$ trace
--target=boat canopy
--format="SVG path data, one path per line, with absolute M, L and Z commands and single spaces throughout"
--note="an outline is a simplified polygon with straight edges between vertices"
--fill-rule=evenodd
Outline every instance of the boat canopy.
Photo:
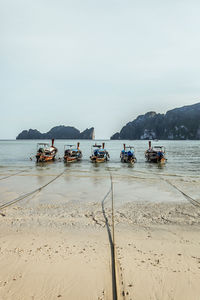
M 164 148 L 164 146 L 153 146 L 153 148 Z
M 129 153 L 134 153 L 134 150 L 131 149 L 126 151 L 124 149 L 120 152 L 122 153 L 126 153 L 124 154 Z
M 164 155 L 165 151 L 165 147 L 161 146 L 156 146 L 152 147 L 152 148 L 147 150 L 147 152 L 154 152 L 160 154 L 158 153 L 163 153 Z
M 134 146 L 125 146 L 126 149 L 134 149 Z
M 106 151 L 106 149 L 101 147 L 101 148 L 94 149 L 94 151 Z
M 153 146 L 153 148 L 152 149 L 156 151 L 165 151 L 165 147 L 163 146 Z
M 68 150 L 73 151 L 78 151 L 78 149 L 76 148 L 71 148 L 73 147 L 77 147 L 74 145 L 64 145 L 64 151 Z
M 96 155 L 97 154 L 105 154 L 107 152 L 106 149 L 94 149 L 93 153 Z
M 37 149 L 43 148 L 46 149 L 50 149 L 50 144 L 46 143 L 37 143 Z

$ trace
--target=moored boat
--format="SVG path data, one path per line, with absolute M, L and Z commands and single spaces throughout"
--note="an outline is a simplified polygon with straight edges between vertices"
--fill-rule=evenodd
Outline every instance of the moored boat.
M 57 149 L 54 145 L 54 139 L 52 139 L 52 144 L 50 147 L 49 143 L 39 143 L 37 144 L 37 148 L 36 161 L 39 162 L 46 162 L 55 160 L 56 154 L 58 150 Z
M 64 161 L 67 162 L 73 162 L 80 161 L 82 157 L 82 152 L 79 147 L 80 147 L 80 143 L 78 141 L 77 146 L 77 148 L 75 148 L 75 145 L 65 145 L 64 148 Z
M 126 144 L 124 144 L 124 148 L 121 152 L 120 154 L 121 162 L 128 163 L 132 163 L 133 165 L 136 161 L 135 152 L 135 150 L 133 146 L 126 146 Z
M 92 151 L 92 155 L 90 157 L 91 161 L 94 162 L 99 163 L 108 161 L 110 156 L 109 155 L 109 154 L 105 148 L 105 143 L 102 143 L 102 147 L 101 145 L 94 144 L 92 148 L 95 148 Z
M 153 146 L 152 148 L 151 143 L 151 141 L 149 141 L 149 148 L 145 153 L 145 157 L 148 162 L 161 163 L 165 163 L 166 161 L 165 152 L 165 148 L 162 146 Z

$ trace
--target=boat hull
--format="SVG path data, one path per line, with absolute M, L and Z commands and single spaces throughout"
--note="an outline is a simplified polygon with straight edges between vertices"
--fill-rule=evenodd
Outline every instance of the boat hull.
M 133 164 L 137 161 L 136 160 L 135 158 L 127 159 L 129 158 L 123 158 L 122 156 L 121 161 L 123 163 L 129 163 Z
M 43 162 L 54 161 L 55 159 L 55 155 L 36 155 L 36 158 L 37 162 Z
M 80 161 L 80 158 L 74 157 L 68 157 L 64 156 L 64 161 L 68 163 L 72 163 L 75 162 Z
M 107 158 L 106 157 L 100 158 L 96 156 L 92 156 L 90 157 L 91 161 L 91 162 L 96 163 L 102 163 L 107 161 Z
M 166 158 L 165 157 L 161 157 L 161 158 L 157 155 L 149 153 L 146 153 L 145 155 L 147 162 L 154 163 L 159 163 L 164 164 L 166 162 Z

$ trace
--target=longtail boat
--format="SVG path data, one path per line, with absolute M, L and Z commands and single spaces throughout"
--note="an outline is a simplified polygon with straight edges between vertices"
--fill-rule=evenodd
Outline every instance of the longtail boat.
M 78 141 L 77 146 L 77 148 L 75 148 L 75 145 L 65 145 L 64 148 L 64 161 L 67 162 L 73 162 L 80 161 L 82 157 L 82 152 L 79 147 L 80 147 L 80 143 Z
M 102 146 L 96 144 L 92 146 L 92 155 L 90 157 L 91 161 L 94 162 L 98 163 L 105 162 L 109 160 L 109 154 L 105 148 L 105 143 L 102 143 Z
M 36 161 L 39 162 L 46 162 L 55 160 L 56 154 L 58 150 L 57 149 L 54 145 L 54 139 L 52 139 L 52 144 L 50 147 L 49 143 L 39 143 L 37 144 L 37 148 Z
M 120 154 L 121 162 L 125 163 L 129 163 L 134 164 L 136 162 L 135 151 L 134 147 L 132 146 L 126 146 L 126 144 L 122 145 L 124 146 L 124 148 L 121 152 Z
M 145 153 L 145 157 L 148 162 L 160 163 L 164 163 L 166 162 L 165 153 L 165 147 L 161 146 L 153 146 L 152 148 L 151 143 L 151 141 L 149 141 L 149 148 Z

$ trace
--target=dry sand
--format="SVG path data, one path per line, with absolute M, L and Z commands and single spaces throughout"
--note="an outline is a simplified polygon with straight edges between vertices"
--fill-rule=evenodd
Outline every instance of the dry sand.
M 112 299 L 110 291 L 111 282 L 109 260 L 109 249 L 102 232 L 81 232 L 72 230 L 64 234 L 57 232 L 14 232 L 8 232 L 0 238 L 1 243 L 0 260 L 1 271 L 0 272 L 0 299 L 14 299 L 18 300 L 27 299 L 55 299 L 59 298 L 64 299 Z
M 102 211 L 101 201 L 109 188 L 109 180 L 95 178 L 79 181 L 79 188 L 76 188 L 77 179 L 61 179 L 44 190 L 1 211 L 0 220 L 0 300 L 55 299 L 113 299 L 112 292 L 112 280 L 110 246 L 104 218 Z M 115 177 L 114 182 L 116 203 L 115 208 L 115 231 L 118 299 L 146 300 L 150 299 L 161 300 L 169 299 L 180 300 L 200 300 L 200 210 L 189 203 L 164 183 L 156 185 L 153 180 L 147 182 L 144 197 L 152 192 L 153 186 L 157 190 L 162 189 L 162 193 L 159 198 L 165 199 L 167 197 L 173 201 L 143 201 L 139 199 L 131 202 L 130 193 L 142 198 L 140 182 L 135 180 L 129 188 L 129 193 L 125 194 L 124 185 L 120 188 L 120 180 Z M 41 185 L 41 179 L 35 178 L 29 178 L 22 175 L 15 177 L 17 184 L 10 178 L 0 184 L 1 196 L 1 204 L 30 190 L 28 182 L 33 186 Z M 105 209 L 107 218 L 111 223 L 111 212 L 110 197 L 105 202 Z M 93 190 L 88 185 L 91 180 L 95 186 Z M 24 184 L 23 189 L 19 182 L 24 177 Z M 67 196 L 65 190 L 66 182 L 68 190 Z M 45 178 L 42 182 L 50 180 Z

